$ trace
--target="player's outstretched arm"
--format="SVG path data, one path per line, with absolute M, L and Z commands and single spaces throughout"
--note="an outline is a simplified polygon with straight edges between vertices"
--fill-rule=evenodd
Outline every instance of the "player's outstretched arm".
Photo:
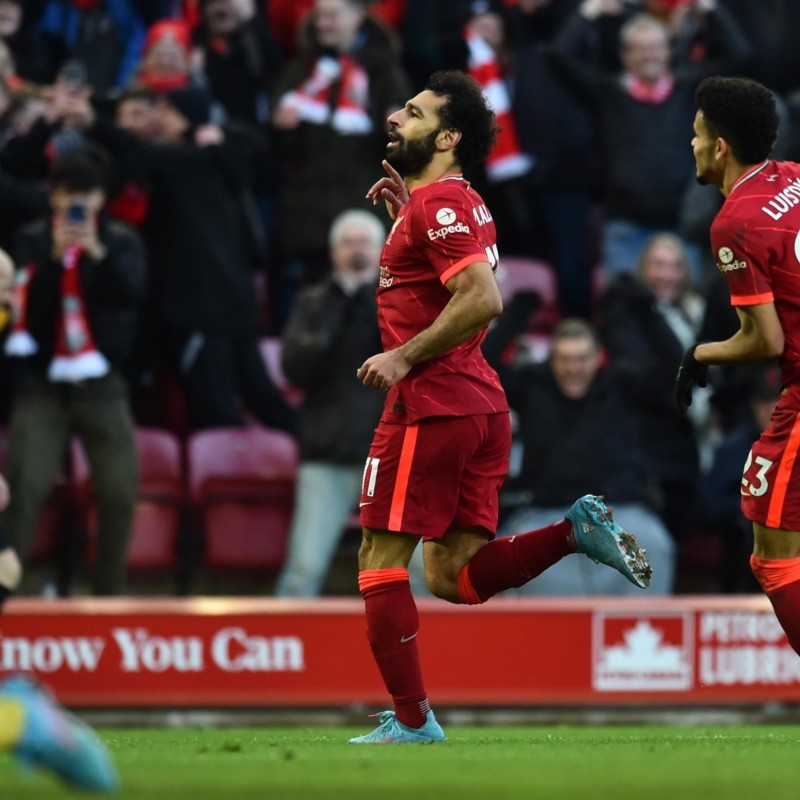
M 706 386 L 707 365 L 761 361 L 781 356 L 784 346 L 784 334 L 773 302 L 749 306 L 740 306 L 736 308 L 741 327 L 731 338 L 720 342 L 709 342 L 693 345 L 686 353 L 676 378 L 674 391 L 676 404 L 683 414 L 691 403 L 691 393 L 694 386 Z
M 699 344 L 695 349 L 695 358 L 702 363 L 711 364 L 721 364 L 741 362 L 752 362 L 771 359 L 781 355 L 784 347 L 784 334 L 774 304 L 770 302 L 751 306 L 737 306 L 736 310 L 740 323 L 740 328 L 730 339 L 720 342 L 711 342 Z
M 402 206 L 409 201 L 409 192 L 401 175 L 391 165 L 387 160 L 382 160 L 382 166 L 389 176 L 380 179 L 372 185 L 365 196 L 376 206 L 380 198 L 384 200 L 387 212 L 393 221 Z

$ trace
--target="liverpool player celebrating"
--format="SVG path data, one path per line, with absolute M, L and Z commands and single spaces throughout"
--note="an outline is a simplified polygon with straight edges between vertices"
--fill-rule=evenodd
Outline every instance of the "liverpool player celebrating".
M 754 549 L 750 566 L 769 599 L 793 649 L 800 654 L 800 459 L 796 458 L 800 447 L 800 223 L 800 164 L 768 160 L 778 132 L 779 120 L 773 95 L 762 84 L 739 78 L 709 78 L 696 91 L 697 108 L 692 143 L 699 182 L 717 185 L 726 199 L 711 228 L 711 246 L 719 268 L 725 276 L 741 327 L 729 340 L 697 344 L 687 351 L 675 382 L 675 398 L 682 411 L 690 405 L 692 385 L 706 386 L 708 365 L 760 360 L 780 356 L 783 392 L 767 429 L 753 446 L 745 464 L 741 487 L 743 515 L 753 523 Z
M 493 273 L 498 261 L 494 222 L 483 201 L 462 177 L 461 168 L 485 159 L 493 143 L 495 120 L 477 83 L 459 71 L 434 73 L 425 89 L 389 118 L 388 177 L 379 180 L 366 195 L 375 203 L 382 199 L 395 223 L 384 246 L 377 297 L 383 352 L 368 358 L 356 373 L 364 385 L 388 392 L 384 412 L 366 462 L 360 503 L 363 541 L 359 556 L 359 587 L 365 602 L 369 643 L 387 688 L 394 701 L 394 710 L 379 713 L 380 726 L 352 743 L 436 742 L 445 738 L 426 698 L 417 645 L 418 615 L 409 587 L 407 565 L 420 538 L 424 539 L 426 582 L 437 596 L 455 603 L 481 603 L 503 589 L 520 586 L 569 553 L 579 552 L 613 567 L 641 588 L 649 582 L 650 568 L 634 537 L 621 530 L 600 498 L 588 494 L 575 503 L 565 519 L 540 530 L 495 541 L 499 489 L 507 470 L 511 438 L 507 402 L 496 375 L 479 350 L 487 324 L 502 311 L 502 303 Z

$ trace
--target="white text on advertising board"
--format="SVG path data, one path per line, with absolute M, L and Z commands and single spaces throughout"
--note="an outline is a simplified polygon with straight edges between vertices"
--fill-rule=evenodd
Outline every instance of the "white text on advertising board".
M 244 627 L 231 626 L 219 630 L 209 638 L 198 636 L 166 636 L 154 634 L 144 627 L 118 627 L 112 629 L 110 637 L 52 636 L 25 637 L 0 635 L 0 671 L 32 671 L 48 674 L 59 672 L 96 672 L 102 660 L 117 659 L 116 664 L 121 671 L 159 673 L 171 671 L 180 673 L 201 672 L 210 666 L 226 672 L 272 672 L 301 671 L 305 669 L 303 640 L 296 636 L 266 636 L 250 634 Z
M 699 634 L 699 682 L 704 686 L 761 685 L 786 685 L 800 682 L 800 659 L 786 642 L 784 634 L 773 612 L 708 612 L 700 615 Z

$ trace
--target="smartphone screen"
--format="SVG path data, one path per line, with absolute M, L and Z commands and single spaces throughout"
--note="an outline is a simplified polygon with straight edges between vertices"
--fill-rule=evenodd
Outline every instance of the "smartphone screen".
M 66 214 L 66 220 L 70 223 L 82 223 L 86 221 L 87 217 L 87 211 L 85 205 L 78 203 L 72 203 L 67 207 Z

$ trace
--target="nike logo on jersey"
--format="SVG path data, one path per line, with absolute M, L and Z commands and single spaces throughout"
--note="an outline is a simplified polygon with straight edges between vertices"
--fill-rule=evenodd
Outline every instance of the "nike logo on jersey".
M 415 632 L 415 633 L 409 636 L 402 636 L 400 641 L 402 642 L 400 643 L 406 643 L 414 639 L 418 634 L 418 632 Z

